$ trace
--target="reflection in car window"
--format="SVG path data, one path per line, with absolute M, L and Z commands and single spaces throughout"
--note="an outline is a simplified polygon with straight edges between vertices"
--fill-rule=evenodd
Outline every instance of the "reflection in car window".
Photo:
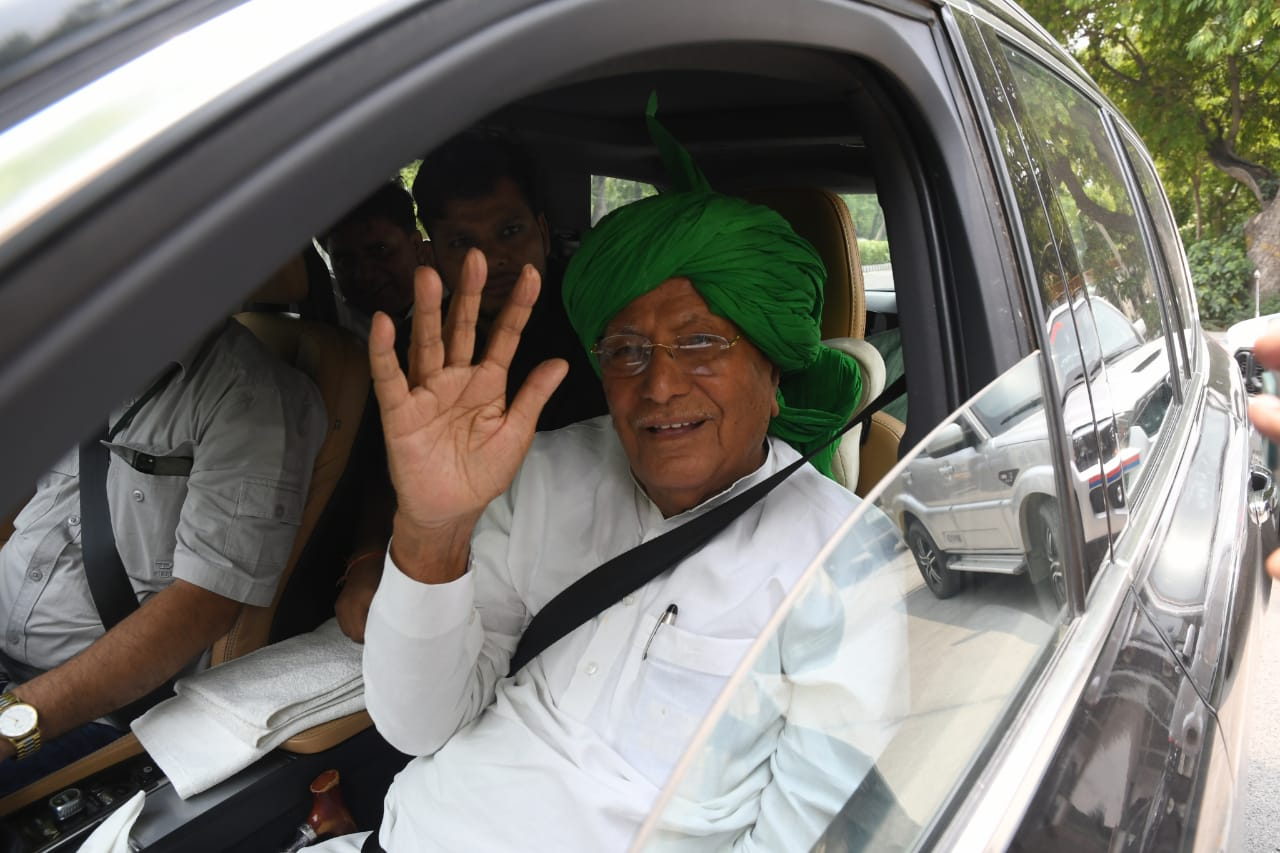
M 1044 404 L 1041 391 L 1037 361 L 1026 360 L 1005 374 L 1001 382 L 995 384 L 972 403 L 973 412 L 989 434 L 998 436 L 1033 416 L 1038 416 L 1042 421 Z
M 1133 168 L 1156 230 L 1164 268 L 1169 276 L 1171 304 L 1170 321 L 1182 331 L 1184 366 L 1191 367 L 1191 359 L 1198 350 L 1193 343 L 1194 329 L 1197 325 L 1196 305 L 1187 262 L 1172 213 L 1149 159 L 1142 155 L 1139 145 L 1125 132 L 1122 136 L 1123 145 Z
M 1100 346 L 1090 324 L 1084 324 L 1085 334 L 1078 334 L 1076 308 L 1085 307 L 1079 299 L 1084 279 L 1080 261 L 1067 240 L 1060 247 L 1058 235 L 1070 234 L 1059 206 L 1045 202 L 1054 195 L 1039 154 L 1035 133 L 1020 125 L 1023 97 L 997 35 L 987 26 L 963 15 L 956 19 L 973 55 L 984 60 L 974 65 L 996 133 L 996 141 L 1018 221 L 1012 231 L 1024 241 L 1024 260 L 1030 263 L 1045 324 L 1045 338 L 1065 421 L 1066 441 L 1074 456 L 1071 478 L 1074 489 L 1085 488 L 1090 500 L 1080 505 L 1088 546 L 1084 554 L 1085 586 L 1098 571 L 1111 539 L 1106 490 L 1123 488 L 1122 484 L 1108 484 L 1103 459 L 1114 462 L 1114 423 L 1096 429 L 1086 379 L 1086 363 L 1100 363 Z M 1065 426 L 1053 419 L 1051 428 L 1061 431 Z
M 1059 293 L 1046 293 L 1047 319 L 1056 374 L 1063 379 L 1064 417 L 1079 471 L 1088 469 L 1093 488 L 1092 521 L 1108 520 L 1111 539 L 1119 534 L 1127 519 L 1130 499 L 1140 496 L 1145 469 L 1158 448 L 1174 395 L 1164 321 L 1154 271 L 1141 224 L 1125 182 L 1125 172 L 1098 106 L 1069 84 L 1006 43 L 1002 51 L 1017 92 L 1017 110 L 1032 157 L 1040 164 L 1039 173 L 1055 224 L 1056 255 L 1069 272 Z M 1075 327 L 1078 347 L 1060 347 L 1052 332 L 1067 313 Z M 1070 384 L 1079 378 L 1088 382 L 1088 393 Z
M 670 840 L 663 832 L 689 817 L 685 805 L 731 774 L 742 772 L 743 755 L 770 756 L 751 769 L 750 778 L 764 790 L 744 835 L 764 849 L 899 849 L 913 846 L 998 740 L 1025 691 L 1050 655 L 1067 610 L 1061 606 L 1061 530 L 1053 456 L 1043 407 L 1027 403 L 1045 399 L 1039 353 L 1024 359 L 941 425 L 877 487 L 802 579 L 718 700 L 659 802 L 640 844 L 656 850 Z M 1013 424 L 1002 436 L 991 436 L 980 424 L 989 421 Z M 775 825 L 776 814 L 787 816 L 786 826 Z M 781 717 L 771 729 L 758 722 Z

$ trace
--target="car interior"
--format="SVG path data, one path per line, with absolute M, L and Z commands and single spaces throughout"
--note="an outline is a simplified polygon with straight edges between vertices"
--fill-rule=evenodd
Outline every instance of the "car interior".
M 645 129 L 642 110 L 651 91 L 659 94 L 659 118 L 689 151 L 717 189 L 774 207 L 819 250 L 829 273 L 822 324 L 824 338 L 853 355 L 863 367 L 868 403 L 901 372 L 909 382 L 900 417 L 879 411 L 864 434 L 845 437 L 837 466 L 838 480 L 862 496 L 870 492 L 906 451 L 958 406 L 1032 348 L 1030 331 L 1005 317 L 1002 337 L 981 332 L 994 326 L 989 300 L 965 297 L 983 287 L 948 175 L 948 157 L 899 81 L 879 66 L 856 58 L 778 45 L 727 44 L 649 52 L 586 71 L 488 113 L 477 125 L 511 136 L 529 148 L 537 164 L 547 218 L 553 228 L 553 252 L 568 258 L 593 220 L 593 178 L 662 187 L 665 175 Z M 216 664 L 314 626 L 331 613 L 337 545 L 332 534 L 355 501 L 345 463 L 358 434 L 368 387 L 368 367 L 359 341 L 333 325 L 329 273 L 311 248 L 281 249 L 278 272 L 262 283 L 245 282 L 243 301 L 254 309 L 235 318 L 318 383 L 329 412 L 330 431 L 318 460 L 302 527 L 275 601 L 269 608 L 246 608 L 235 629 L 213 650 Z M 295 736 L 278 752 L 221 786 L 218 794 L 181 805 L 173 796 L 172 815 L 149 826 L 155 849 L 204 849 L 188 835 L 166 837 L 181 824 L 225 827 L 229 813 L 246 842 L 237 849 L 276 849 L 302 817 L 307 774 L 341 763 L 351 811 L 365 827 L 377 822 L 384 788 L 405 757 L 377 744 L 366 713 Z M 24 839 L 46 834 L 41 851 L 76 838 L 81 829 L 53 825 L 36 813 L 50 795 L 73 785 L 94 788 L 94 778 L 111 778 L 109 785 L 154 784 L 154 772 L 131 735 L 49 778 L 0 801 L 0 812 Z M 858 236 L 845 196 L 872 196 L 882 209 L 892 262 L 874 265 L 875 290 L 869 299 Z M 357 191 L 327 204 L 334 211 L 362 197 Z

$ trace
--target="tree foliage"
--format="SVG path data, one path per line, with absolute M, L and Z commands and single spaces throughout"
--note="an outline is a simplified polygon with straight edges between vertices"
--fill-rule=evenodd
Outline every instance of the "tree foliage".
M 1026 7 L 1058 39 L 1065 43 L 1139 131 L 1156 158 L 1179 220 L 1188 225 L 1187 241 L 1226 234 L 1243 219 L 1262 210 L 1274 195 L 1280 125 L 1280 40 L 1273 35 L 1280 22 L 1280 6 L 1255 4 L 1249 0 L 1148 0 L 1142 3 L 1112 0 L 1027 0 Z
M 1188 261 L 1197 289 L 1200 312 L 1203 321 L 1208 325 L 1225 327 L 1238 320 L 1253 314 L 1254 298 L 1251 288 L 1241 285 L 1250 281 L 1253 267 L 1244 251 L 1243 235 L 1238 228 L 1235 232 L 1219 237 L 1207 238 L 1188 246 Z

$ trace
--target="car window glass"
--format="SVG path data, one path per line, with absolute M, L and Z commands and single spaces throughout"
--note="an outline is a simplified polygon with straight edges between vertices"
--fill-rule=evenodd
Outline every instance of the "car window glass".
M 1163 433 L 1174 394 L 1163 315 L 1155 276 L 1143 231 L 1124 179 L 1124 171 L 1098 107 L 1070 85 L 1007 43 L 1003 47 L 1018 90 L 1022 120 L 1037 140 L 1044 176 L 1069 233 L 1058 235 L 1062 253 L 1074 252 L 1082 276 L 1050 311 L 1050 322 L 1070 305 L 1079 333 L 1092 327 L 1098 343 L 1096 353 L 1086 355 L 1083 370 L 1090 387 L 1099 436 L 1077 445 L 1089 449 L 1077 463 L 1082 463 L 1110 444 L 1105 433 L 1115 432 L 1118 448 L 1111 460 L 1098 453 L 1103 469 L 1097 487 L 1105 492 L 1115 536 L 1127 516 L 1129 500 L 1140 492 L 1145 466 Z M 1088 425 L 1066 423 L 1074 436 Z
M 1036 137 L 1019 123 L 1024 101 L 999 39 L 989 27 L 961 14 L 956 21 L 973 57 L 975 71 L 995 133 L 994 143 L 1011 196 L 1012 233 L 1022 242 L 1023 258 L 1035 288 L 1033 293 L 1044 327 L 1044 340 L 1057 387 L 1065 425 L 1051 419 L 1075 457 L 1071 475 L 1072 489 L 1084 488 L 1091 498 L 1081 506 L 1089 511 L 1083 522 L 1092 545 L 1082 554 L 1085 586 L 1100 568 L 1111 539 L 1111 529 L 1106 512 L 1106 473 L 1096 447 L 1112 446 L 1113 422 L 1099 432 L 1094 422 L 1084 365 L 1100 363 L 1101 345 L 1092 323 L 1082 323 L 1077 329 L 1078 315 L 1065 307 L 1070 293 L 1076 300 L 1083 292 L 1084 275 L 1079 256 L 1070 248 L 1070 231 L 1059 206 L 1050 202 L 1054 193 L 1040 159 Z
M 1170 281 L 1170 317 L 1174 326 L 1181 330 L 1182 346 L 1182 362 L 1188 369 L 1192 366 L 1191 359 L 1199 350 L 1193 345 L 1194 330 L 1198 323 L 1196 304 L 1186 257 L 1170 207 L 1149 158 L 1143 155 L 1141 148 L 1125 131 L 1121 136 L 1124 148 L 1138 181 L 1157 234 L 1161 256 Z
M 593 227 L 603 217 L 617 208 L 657 193 L 657 189 L 652 184 L 628 179 L 609 176 L 591 175 L 590 214 Z
M 684 807 L 735 785 L 761 785 L 759 812 L 742 831 L 762 849 L 894 849 L 914 846 L 994 745 L 1055 646 L 1067 611 L 1061 604 L 1062 516 L 1045 412 L 1041 357 L 1029 355 L 936 429 L 874 490 L 795 588 L 716 702 L 652 816 L 644 842 L 655 848 L 687 817 Z M 994 436 L 984 425 L 995 422 L 1004 432 Z

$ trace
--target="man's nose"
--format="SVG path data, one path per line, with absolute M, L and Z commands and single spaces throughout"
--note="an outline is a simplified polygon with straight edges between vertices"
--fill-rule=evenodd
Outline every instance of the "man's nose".
M 495 239 L 483 241 L 479 246 L 485 257 L 487 265 L 490 269 L 507 267 L 510 263 L 510 258 L 509 253 L 505 251 L 501 242 Z
M 672 398 L 688 392 L 691 383 L 689 375 L 685 372 L 672 351 L 663 347 L 654 347 L 649 363 L 642 374 L 642 392 L 646 398 L 658 402 L 664 402 Z

